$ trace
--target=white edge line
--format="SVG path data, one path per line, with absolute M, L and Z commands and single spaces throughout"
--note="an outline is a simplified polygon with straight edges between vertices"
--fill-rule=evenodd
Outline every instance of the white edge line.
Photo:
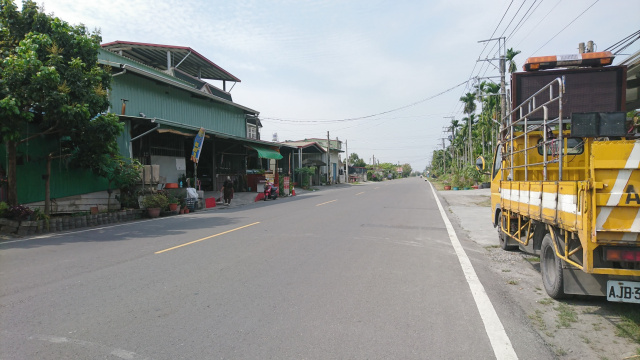
M 453 247 L 457 255 L 464 274 L 471 291 L 481 317 L 485 326 L 485 329 L 488 336 L 495 355 L 497 359 L 518 359 L 517 355 L 495 310 L 469 259 L 466 254 L 439 200 L 433 185 L 429 182 L 438 207 L 446 227 Z

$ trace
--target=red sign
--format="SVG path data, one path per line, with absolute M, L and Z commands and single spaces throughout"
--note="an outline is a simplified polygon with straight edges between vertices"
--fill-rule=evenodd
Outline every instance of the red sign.
M 284 189 L 284 194 L 288 195 L 290 193 L 289 188 L 290 190 L 290 178 L 288 177 L 284 177 L 283 181 Z

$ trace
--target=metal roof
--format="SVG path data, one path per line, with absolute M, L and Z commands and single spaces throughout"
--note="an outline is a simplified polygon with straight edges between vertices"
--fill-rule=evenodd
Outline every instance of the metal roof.
M 159 129 L 174 129 L 179 131 L 181 129 L 193 131 L 194 137 L 200 128 L 200 127 L 185 124 L 165 119 L 155 118 L 146 118 L 124 115 L 117 115 L 122 118 L 137 119 L 148 121 L 151 123 L 155 123 L 160 125 Z M 220 132 L 205 128 L 205 135 L 212 135 L 218 138 L 234 140 L 249 144 L 276 147 L 280 148 L 284 144 L 254 139 L 240 137 L 232 135 L 221 133 Z
M 310 149 L 310 150 L 314 149 L 319 150 L 315 152 L 324 153 L 325 153 L 326 149 L 320 144 L 316 142 L 306 141 L 286 141 L 284 142 L 279 143 L 281 144 L 290 147 L 295 148 L 306 149 Z
M 143 68 L 127 64 L 118 63 L 99 59 L 100 64 L 106 65 L 117 68 L 150 78 L 173 86 L 210 99 L 222 103 L 238 108 L 249 114 L 257 115 L 260 113 L 255 110 L 207 93 L 201 91 L 193 87 L 193 85 L 182 80 L 159 72 L 153 71 L 153 69 L 147 68 Z
M 242 81 L 189 47 L 121 41 L 115 41 L 100 45 L 105 49 L 162 70 L 172 70 L 167 68 L 168 57 L 167 53 L 171 53 L 171 63 L 170 68 L 177 68 L 193 77 L 206 79 L 238 82 Z

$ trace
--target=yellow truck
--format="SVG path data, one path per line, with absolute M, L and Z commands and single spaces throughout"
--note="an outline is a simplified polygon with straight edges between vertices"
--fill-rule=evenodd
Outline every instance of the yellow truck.
M 492 222 L 498 230 L 501 248 L 516 248 L 539 255 L 543 285 L 550 297 L 558 299 L 571 294 L 606 296 L 609 301 L 640 303 L 640 136 L 625 114 L 626 66 L 603 66 L 612 63 L 613 56 L 608 51 L 570 56 L 529 58 L 524 67 L 525 71 L 512 74 L 511 93 L 512 110 L 502 122 L 499 141 L 494 156 L 491 187 Z M 572 68 L 557 69 L 568 65 Z

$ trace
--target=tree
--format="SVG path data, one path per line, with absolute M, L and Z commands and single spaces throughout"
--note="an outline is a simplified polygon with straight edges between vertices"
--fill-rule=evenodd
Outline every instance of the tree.
M 366 162 L 357 155 L 357 153 L 351 153 L 349 157 L 349 163 L 351 166 L 358 167 L 364 167 L 366 166 Z
M 470 92 L 463 95 L 460 99 L 464 104 L 463 112 L 468 115 L 466 118 L 468 126 L 467 125 L 468 135 L 468 148 L 467 152 L 468 156 L 467 161 L 472 161 L 471 157 L 472 153 L 472 124 L 473 118 L 471 115 L 475 112 L 476 108 L 475 99 L 476 101 L 476 94 Z
M 97 57 L 101 39 L 99 33 L 91 33 L 83 26 L 72 26 L 60 19 L 46 14 L 32 0 L 23 2 L 22 12 L 18 10 L 12 0 L 0 0 L 0 51 L 2 55 L 0 66 L 0 136 L 6 145 L 8 161 L 8 202 L 13 205 L 17 204 L 17 179 L 16 152 L 18 144 L 40 137 L 46 137 L 50 140 L 70 139 L 74 144 L 82 141 L 80 135 L 90 123 L 90 119 L 108 108 L 107 90 L 110 86 L 111 76 L 109 71 L 99 66 Z M 48 154 L 51 159 L 71 154 Z
M 509 66 L 508 71 L 509 69 L 509 73 L 513 73 L 517 70 L 517 66 L 514 60 L 513 60 L 517 55 L 521 53 L 522 52 L 518 50 L 516 51 L 512 49 L 514 48 L 510 48 L 507 50 L 506 57 L 506 61 L 508 62 Z
M 412 171 L 412 167 L 407 163 L 406 163 L 402 165 L 402 169 L 403 169 L 402 173 L 402 177 L 407 177 L 411 175 Z
M 107 209 L 109 209 L 112 190 L 112 185 L 118 189 L 128 188 L 139 180 L 141 165 L 136 161 L 127 160 L 120 156 L 116 140 L 125 128 L 119 121 L 117 116 L 112 113 L 100 116 L 86 124 L 82 131 L 77 132 L 76 137 L 81 140 L 70 144 L 71 164 L 76 167 L 91 169 L 93 173 L 108 180 L 108 200 Z

